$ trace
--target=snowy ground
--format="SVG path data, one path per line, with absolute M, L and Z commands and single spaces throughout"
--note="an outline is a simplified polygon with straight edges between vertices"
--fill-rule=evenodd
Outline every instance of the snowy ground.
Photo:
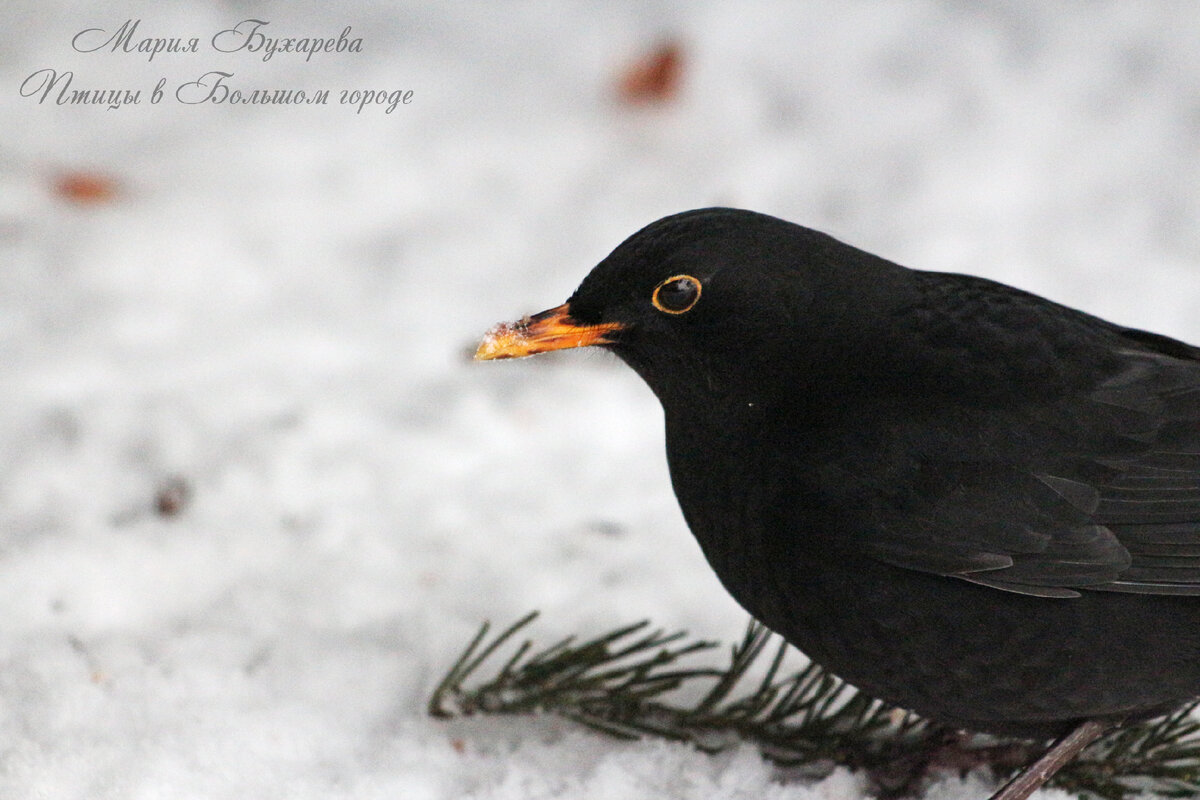
M 10 798 L 859 798 L 861 780 L 841 772 L 818 784 L 781 783 L 750 748 L 716 759 L 660 742 L 614 743 L 555 721 L 435 722 L 422 713 L 430 689 L 484 617 L 503 622 L 540 608 L 539 637 L 596 632 L 643 617 L 731 641 L 745 619 L 708 573 L 668 489 L 657 403 L 633 375 L 604 354 L 579 352 L 518 363 L 472 365 L 463 353 L 491 323 L 561 302 L 597 259 L 640 225 L 670 212 L 714 203 L 750 207 L 817 227 L 906 264 L 993 276 L 1130 324 L 1200 341 L 1200 7 L 1186 3 L 1098 3 L 1070 10 L 1037 2 L 787 3 L 410 3 L 225 2 L 92 4 L 11 0 L 0 6 L 0 407 L 0 796 Z M 160 77 L 170 89 L 212 70 L 230 71 L 233 88 L 331 88 L 334 102 L 321 108 L 195 105 L 148 98 Z M 659 110 L 622 107 L 612 96 L 617 73 L 664 34 L 685 46 L 685 79 L 676 102 Z M 212 34 L 253 17 L 277 37 L 335 37 L 349 24 L 362 52 L 259 55 L 213 51 Z M 117 109 L 41 104 L 18 89 L 42 68 L 74 71 L 75 88 L 141 89 L 141 103 Z M 114 32 L 128 19 L 141 19 L 136 37 L 199 37 L 199 53 L 75 52 L 72 37 L 89 27 Z M 413 89 L 412 102 L 391 112 L 336 105 L 340 89 Z M 87 204 L 53 188 L 64 169 L 114 180 L 113 194 Z M 187 482 L 192 501 L 175 517 L 154 513 L 154 494 L 173 479 Z M 944 779 L 928 795 L 948 800 L 983 796 L 983 782 Z

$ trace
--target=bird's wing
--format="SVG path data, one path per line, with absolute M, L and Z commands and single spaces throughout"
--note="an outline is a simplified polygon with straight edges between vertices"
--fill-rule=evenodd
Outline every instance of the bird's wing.
M 947 575 L 1017 593 L 1051 597 L 1073 597 L 1082 589 L 1158 594 L 1200 595 L 1200 349 L 1150 334 L 1130 332 L 1131 348 L 1121 353 L 1124 369 L 1072 403 L 1068 416 L 1078 420 L 1078 437 L 1062 442 L 1062 453 L 1044 456 L 1041 464 L 1017 464 L 1006 458 L 934 459 L 924 461 L 915 500 L 905 508 L 875 510 L 864 548 L 870 556 L 901 567 Z

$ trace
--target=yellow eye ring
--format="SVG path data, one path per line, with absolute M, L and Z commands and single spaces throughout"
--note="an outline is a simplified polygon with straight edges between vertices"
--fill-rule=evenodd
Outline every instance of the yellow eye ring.
M 658 284 L 655 288 L 652 295 L 652 304 L 659 310 L 665 313 L 675 315 L 683 314 L 695 306 L 700 297 L 702 290 L 702 286 L 699 280 L 689 275 L 682 274 L 669 277 Z

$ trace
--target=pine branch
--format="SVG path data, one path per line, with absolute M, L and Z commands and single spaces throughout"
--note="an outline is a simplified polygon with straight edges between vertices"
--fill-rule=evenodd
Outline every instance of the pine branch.
M 554 713 L 610 735 L 630 739 L 651 735 L 689 743 L 706 752 L 717 752 L 743 740 L 756 743 L 768 758 L 818 776 L 839 765 L 867 771 L 882 795 L 897 796 L 913 792 L 931 768 L 954 767 L 964 771 L 986 764 L 999 773 L 1015 771 L 1038 755 L 1039 745 L 958 733 L 865 696 L 814 664 L 784 675 L 788 645 L 781 640 L 771 649 L 772 633 L 752 620 L 741 642 L 731 648 L 727 667 L 682 667 L 681 660 L 717 645 L 707 641 L 687 641 L 686 633 L 651 630 L 645 620 L 580 643 L 571 636 L 535 653 L 531 639 L 514 645 L 515 637 L 536 619 L 536 612 L 526 615 L 488 641 L 490 625 L 485 623 L 434 691 L 428 705 L 429 714 L 440 717 L 492 714 Z M 1191 716 L 1194 704 L 1158 719 L 1120 729 L 1092 745 L 1053 778 L 1050 785 L 1108 800 L 1123 800 L 1147 790 L 1168 798 L 1200 795 L 1200 722 Z M 490 677 L 480 680 L 478 675 L 507 644 L 514 650 Z M 749 673 L 772 650 L 763 676 L 750 683 Z M 683 701 L 702 687 L 707 687 L 694 702 Z

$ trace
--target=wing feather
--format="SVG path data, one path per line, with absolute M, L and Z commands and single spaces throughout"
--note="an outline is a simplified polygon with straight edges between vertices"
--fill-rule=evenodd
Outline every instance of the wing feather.
M 1082 397 L 1061 403 L 1052 413 L 1074 421 L 1074 433 L 1066 436 L 1061 453 L 1041 453 L 1040 462 L 1020 463 L 1005 457 L 954 460 L 943 453 L 922 459 L 919 487 L 894 508 L 874 510 L 874 531 L 863 546 L 869 555 L 896 565 L 955 577 L 1002 590 L 1050 598 L 1070 598 L 1085 590 L 1200 596 L 1200 349 L 1151 334 L 1124 331 L 1132 345 L 1114 351 L 1124 366 Z M 1033 419 L 1044 409 L 1030 410 Z

